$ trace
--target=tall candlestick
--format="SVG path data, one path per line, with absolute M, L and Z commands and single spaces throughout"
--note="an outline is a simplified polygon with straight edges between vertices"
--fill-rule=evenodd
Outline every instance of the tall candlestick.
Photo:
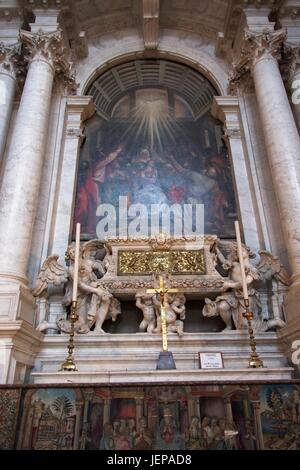
M 241 272 L 242 281 L 243 295 L 244 299 L 248 301 L 248 291 L 247 286 L 245 269 L 243 255 L 241 239 L 240 230 L 238 221 L 235 221 L 235 229 L 237 242 L 238 254 Z
M 72 301 L 77 301 L 78 280 L 79 263 L 80 243 L 80 223 L 76 223 L 76 229 L 75 250 L 74 271 L 73 282 L 73 286 Z

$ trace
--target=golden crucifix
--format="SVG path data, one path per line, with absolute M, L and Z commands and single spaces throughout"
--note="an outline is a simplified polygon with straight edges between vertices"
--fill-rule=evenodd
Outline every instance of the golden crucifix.
M 146 293 L 154 293 L 159 294 L 160 298 L 161 319 L 162 337 L 162 346 L 163 352 L 168 352 L 167 333 L 166 312 L 165 301 L 165 297 L 167 293 L 176 293 L 180 292 L 176 289 L 172 288 L 166 288 L 164 284 L 164 280 L 162 276 L 159 276 L 159 289 L 147 289 Z

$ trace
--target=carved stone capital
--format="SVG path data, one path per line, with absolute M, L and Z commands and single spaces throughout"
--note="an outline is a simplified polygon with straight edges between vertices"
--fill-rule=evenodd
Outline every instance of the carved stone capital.
M 238 68 L 250 68 L 260 60 L 271 56 L 279 59 L 281 55 L 281 47 L 287 36 L 287 32 L 283 29 L 273 31 L 267 31 L 259 33 L 254 33 L 248 30 L 245 31 L 244 40 L 241 51 L 239 61 L 234 65 Z
M 18 74 L 22 72 L 21 67 L 19 68 L 21 65 L 21 44 L 17 43 L 13 45 L 6 45 L 0 41 L 0 73 L 4 73 L 11 76 L 16 79 Z
M 283 80 L 288 87 L 290 87 L 293 81 L 298 73 L 300 76 L 300 46 L 286 42 L 284 45 L 282 55 L 280 62 L 280 69 L 282 76 Z
M 63 42 L 63 38 L 61 28 L 51 33 L 46 33 L 39 29 L 36 33 L 34 33 L 27 31 L 21 30 L 20 37 L 25 49 L 25 55 L 27 55 L 27 60 L 30 62 L 34 60 L 41 60 L 46 62 L 53 68 L 56 75 L 62 78 L 63 81 L 68 88 L 76 88 L 74 72 L 72 69 L 72 64 L 69 63 L 66 56 L 66 49 Z
M 243 41 L 238 56 L 233 63 L 234 72 L 229 85 L 229 91 L 231 94 L 235 93 L 237 88 L 241 88 L 244 91 L 252 91 L 253 87 L 251 76 L 251 72 L 254 66 L 261 60 L 274 58 L 278 61 L 281 57 L 282 47 L 287 35 L 286 31 L 283 29 L 272 31 L 264 31 L 257 33 L 252 32 L 249 30 L 245 29 Z

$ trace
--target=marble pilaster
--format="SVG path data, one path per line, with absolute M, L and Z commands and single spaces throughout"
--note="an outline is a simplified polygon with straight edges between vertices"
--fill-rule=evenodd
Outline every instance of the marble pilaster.
M 256 212 L 254 203 L 252 198 L 252 194 L 250 182 L 250 175 L 247 168 L 246 156 L 242 139 L 242 131 L 240 123 L 240 119 L 239 102 L 237 97 L 229 96 L 225 97 L 214 97 L 211 112 L 214 117 L 220 120 L 224 123 L 224 130 L 233 170 L 234 181 L 236 188 L 236 194 L 239 211 L 244 233 L 245 243 L 254 251 L 260 249 L 259 234 L 260 231 L 258 222 L 256 219 Z
M 62 159 L 62 165 L 60 177 L 60 183 L 57 201 L 56 217 L 54 222 L 52 252 L 59 254 L 63 261 L 65 251 L 70 241 L 72 226 L 72 220 L 76 186 L 76 181 L 79 157 L 80 144 L 83 137 L 83 122 L 94 114 L 94 105 L 90 96 L 71 96 L 67 98 L 66 104 L 64 136 L 63 134 L 64 143 Z

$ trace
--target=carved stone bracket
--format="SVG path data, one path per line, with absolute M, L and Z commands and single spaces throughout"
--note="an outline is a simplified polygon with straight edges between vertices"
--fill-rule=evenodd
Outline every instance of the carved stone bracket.
M 233 128 L 227 127 L 226 124 L 223 128 L 224 132 L 223 137 L 225 140 L 226 141 L 229 139 L 240 139 L 241 137 L 241 133 L 240 128 Z

